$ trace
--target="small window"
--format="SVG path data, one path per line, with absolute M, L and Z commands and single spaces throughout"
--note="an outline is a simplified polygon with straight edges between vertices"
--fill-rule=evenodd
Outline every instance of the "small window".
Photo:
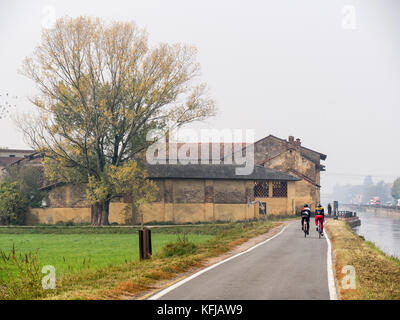
M 262 198 L 269 197 L 269 188 L 268 181 L 264 181 L 262 180 L 260 181 L 256 181 L 254 187 L 254 197 L 260 197 Z
M 8 156 L 12 158 L 16 156 L 12 154 Z
M 274 181 L 272 182 L 273 186 L 271 187 L 273 187 L 272 194 L 273 192 L 273 197 L 287 197 L 287 182 L 285 181 Z

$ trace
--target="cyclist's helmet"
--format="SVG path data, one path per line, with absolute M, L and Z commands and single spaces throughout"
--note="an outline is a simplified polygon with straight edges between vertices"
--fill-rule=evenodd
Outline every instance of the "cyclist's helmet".
M 318 206 L 318 207 L 322 207 L 320 203 Z
M 308 204 L 304 204 L 304 207 L 308 207 Z

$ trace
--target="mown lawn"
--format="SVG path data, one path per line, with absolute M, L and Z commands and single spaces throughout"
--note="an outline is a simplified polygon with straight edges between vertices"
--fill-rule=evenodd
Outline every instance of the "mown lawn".
M 131 234 L 0 234 L 0 248 L 3 252 L 8 253 L 12 250 L 13 244 L 17 254 L 21 253 L 24 254 L 30 252 L 35 253 L 38 249 L 38 258 L 39 266 L 50 265 L 55 267 L 57 275 L 76 272 L 86 269 L 94 270 L 115 265 L 139 260 L 139 254 L 138 233 Z M 166 244 L 177 241 L 178 234 L 158 233 L 152 233 L 152 242 L 153 254 L 157 254 Z M 188 240 L 196 244 L 209 240 L 212 235 L 202 234 L 187 234 Z M 0 269 L 3 265 L 3 270 L 0 270 L 0 278 L 4 278 L 6 271 L 4 264 L 0 260 Z

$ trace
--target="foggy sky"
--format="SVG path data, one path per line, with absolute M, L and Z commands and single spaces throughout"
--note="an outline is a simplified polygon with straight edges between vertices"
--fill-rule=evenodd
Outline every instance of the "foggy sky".
M 344 1 L 340 0 L 208 1 L 169 0 L 123 1 L 76 1 L 8 1 L 0 0 L 0 94 L 7 92 L 18 97 L 13 112 L 28 111 L 33 109 L 26 97 L 35 93 L 33 82 L 18 73 L 23 58 L 29 55 L 39 42 L 43 20 L 46 16 L 46 6 L 54 9 L 57 17 L 68 15 L 74 17 L 80 15 L 98 16 L 108 21 L 117 20 L 134 21 L 149 32 L 151 42 L 182 42 L 196 45 L 199 51 L 198 58 L 202 68 L 202 80 L 208 83 L 219 110 L 218 116 L 195 126 L 208 128 L 255 129 L 256 140 L 271 133 L 285 139 L 290 135 L 301 138 L 303 145 L 328 155 L 326 164 L 327 172 L 321 174 L 322 193 L 330 193 L 334 183 L 361 183 L 366 173 L 372 175 L 375 182 L 382 179 L 388 182 L 400 175 L 399 163 L 400 79 L 400 1 L 383 0 Z M 0 120 L 0 147 L 19 148 L 28 147 L 10 118 Z M 345 5 L 354 5 L 356 16 L 355 29 L 345 29 L 342 25 L 344 15 L 342 11 Z

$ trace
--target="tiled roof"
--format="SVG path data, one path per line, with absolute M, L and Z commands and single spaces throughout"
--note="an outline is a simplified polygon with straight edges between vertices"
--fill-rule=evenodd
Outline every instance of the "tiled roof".
M 218 143 L 210 142 L 204 142 L 206 143 L 198 142 L 169 142 L 168 145 L 169 150 L 175 149 L 178 153 L 184 151 L 183 146 L 186 148 L 187 154 L 184 156 L 191 159 L 210 159 L 208 160 L 217 159 L 221 159 L 225 157 L 225 153 L 230 154 L 236 150 L 241 150 L 248 144 L 244 142 L 237 143 L 233 142 L 216 142 Z M 195 154 L 191 155 L 190 152 L 192 150 L 197 150 L 197 155 Z M 167 153 L 167 159 L 168 157 L 168 151 Z
M 149 178 L 158 179 L 205 179 L 216 179 L 239 180 L 270 180 L 293 181 L 302 180 L 289 174 L 272 169 L 259 166 L 255 166 L 253 172 L 248 175 L 240 175 L 236 174 L 236 169 L 242 167 L 238 165 L 221 164 L 217 165 L 209 164 L 189 164 L 185 165 L 179 164 L 158 164 L 154 165 L 146 165 L 146 169 L 149 175 Z
M 327 155 L 324 154 L 308 148 L 301 145 L 300 148 L 302 150 L 306 150 L 310 151 L 319 155 L 321 160 L 326 160 L 327 156 Z M 265 139 L 269 137 L 272 137 L 281 141 L 286 142 L 287 142 L 286 140 L 275 136 L 271 134 L 270 135 L 266 137 L 259 140 L 260 141 Z M 257 140 L 256 144 L 258 142 Z

